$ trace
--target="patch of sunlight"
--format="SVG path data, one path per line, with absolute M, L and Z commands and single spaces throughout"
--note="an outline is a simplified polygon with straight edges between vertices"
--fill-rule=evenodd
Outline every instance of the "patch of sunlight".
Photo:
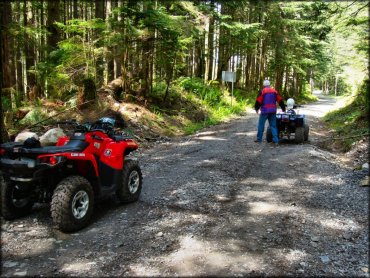
M 168 267 L 174 268 L 179 275 L 188 275 L 192 273 L 194 274 L 194 270 L 199 266 L 204 269 L 205 265 L 210 273 L 216 273 L 220 270 L 225 269 L 225 267 L 232 268 L 237 268 L 234 270 L 239 270 L 241 267 L 247 269 L 258 269 L 262 267 L 262 258 L 254 254 L 249 254 L 240 250 L 241 243 L 229 241 L 223 242 L 216 242 L 224 246 L 228 246 L 232 252 L 226 252 L 222 250 L 216 250 L 217 247 L 211 243 L 195 237 L 189 236 L 185 236 L 180 239 L 180 247 L 177 251 L 164 258 Z
M 296 210 L 293 207 L 289 205 L 285 205 L 273 203 L 263 202 L 249 202 L 248 204 L 250 207 L 250 213 L 253 214 L 267 214 L 281 212 L 287 212 Z
M 190 137 L 189 136 L 188 141 L 182 142 L 177 145 L 182 146 L 191 146 L 198 145 L 201 143 L 194 141 L 192 141 L 190 140 L 194 138 Z
M 328 152 L 323 153 L 325 152 L 323 151 L 318 151 L 314 149 L 311 149 L 310 151 L 309 149 L 309 153 L 311 157 L 317 157 L 325 159 L 334 159 L 335 157 L 336 156 Z
M 301 250 L 294 249 L 290 249 L 285 255 L 285 259 L 291 263 L 295 263 L 295 262 L 303 260 L 307 257 L 307 253 Z
M 242 136 L 246 136 L 251 134 L 255 134 L 257 132 L 253 131 L 255 132 L 241 132 L 235 133 L 235 135 Z
M 227 202 L 231 201 L 231 198 L 227 196 L 223 195 L 218 195 L 220 194 L 216 195 L 215 194 L 215 199 L 219 202 Z
M 61 270 L 64 272 L 79 274 L 86 274 L 83 272 L 91 270 L 95 265 L 96 267 L 96 262 L 92 262 L 84 261 L 83 262 L 79 262 L 67 263 L 62 266 Z
M 361 229 L 361 227 L 359 226 L 351 220 L 331 219 L 327 219 L 325 220 L 321 220 L 320 223 L 323 226 L 327 228 L 338 230 L 346 231 L 349 229 L 351 229 L 353 231 Z
M 176 202 L 176 205 L 180 206 L 184 206 L 187 207 L 185 206 L 191 203 L 191 201 L 189 200 L 180 200 Z
M 248 195 L 247 198 L 251 197 L 264 198 L 264 199 L 267 198 L 271 199 L 274 198 L 275 194 L 274 192 L 268 191 L 250 191 L 246 194 Z
M 203 136 L 196 139 L 201 140 L 206 140 L 221 141 L 227 141 L 227 139 L 222 138 L 218 138 L 214 136 Z
M 40 255 L 50 251 L 50 250 L 54 249 L 55 246 L 54 245 L 55 239 L 53 238 L 49 238 L 45 239 L 35 239 L 31 244 L 29 250 L 30 248 L 30 255 Z
M 154 268 L 150 266 L 146 266 L 141 264 L 134 264 L 130 265 L 130 270 L 133 274 L 133 276 L 142 277 L 151 277 L 163 275 L 159 269 L 154 269 Z
M 308 109 L 297 109 L 297 114 L 304 114 L 308 116 L 321 117 L 322 117 L 327 113 L 332 110 L 333 110 L 333 105 L 335 101 L 333 100 L 319 99 L 315 104 L 311 104 Z
M 256 115 L 256 113 L 255 109 L 251 107 L 247 107 L 246 111 L 247 113 Z
M 279 179 L 269 180 L 271 181 L 266 181 L 269 186 L 274 186 L 285 187 L 289 187 L 295 183 L 296 181 L 296 179 L 282 178 L 277 178 Z
M 296 180 L 297 179 L 287 178 L 280 178 L 273 180 L 258 179 L 254 177 L 248 177 L 241 182 L 241 184 L 246 185 L 247 185 L 246 189 L 250 189 L 250 186 L 253 185 L 259 185 L 263 186 L 266 185 L 273 186 L 286 187 L 288 188 L 295 184 Z
M 210 159 L 206 159 L 202 161 L 201 161 L 198 163 L 197 164 L 201 165 L 208 164 L 212 164 L 210 165 L 214 164 L 217 164 L 217 161 L 215 159 L 209 160 Z
M 323 183 L 332 184 L 333 182 L 333 177 L 329 176 L 323 176 L 324 173 L 320 172 L 316 174 L 310 174 L 305 178 L 303 178 L 307 181 L 312 182 L 319 182 Z M 335 180 L 335 184 L 338 185 L 344 184 L 344 181 Z
M 216 135 L 218 134 L 214 131 L 203 131 L 205 132 L 201 132 L 197 133 L 196 137 L 207 136 L 212 135 Z

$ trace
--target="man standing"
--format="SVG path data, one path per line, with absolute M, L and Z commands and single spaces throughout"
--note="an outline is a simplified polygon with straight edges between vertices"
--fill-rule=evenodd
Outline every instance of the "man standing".
M 270 81 L 266 79 L 263 82 L 263 89 L 259 93 L 256 100 L 255 104 L 255 108 L 257 115 L 260 108 L 260 112 L 258 124 L 257 138 L 255 142 L 261 143 L 264 131 L 265 122 L 268 120 L 272 135 L 273 142 L 277 145 L 279 141 L 276 124 L 276 113 L 277 109 L 276 102 L 278 102 L 284 113 L 285 111 L 285 105 L 281 97 L 276 90 L 270 87 Z

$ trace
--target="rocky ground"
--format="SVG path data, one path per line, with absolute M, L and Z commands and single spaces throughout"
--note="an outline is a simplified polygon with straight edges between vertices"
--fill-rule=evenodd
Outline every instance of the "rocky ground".
M 310 140 L 302 145 L 286 140 L 276 147 L 265 142 L 261 144 L 254 143 L 258 116 L 253 111 L 223 124 L 206 129 L 191 136 L 158 142 L 140 150 L 137 154 L 141 164 L 144 180 L 142 195 L 137 203 L 120 206 L 113 198 L 97 204 L 93 219 L 88 227 L 76 233 L 69 234 L 61 233 L 52 226 L 48 205 L 37 205 L 31 215 L 11 222 L 2 220 L 1 246 L 2 256 L 1 264 L 2 276 L 160 276 L 204 276 L 208 275 L 227 276 L 353 276 L 368 277 L 368 261 L 369 232 L 368 205 L 369 187 L 365 186 L 368 170 L 357 166 L 367 162 L 367 156 L 360 156 L 368 143 L 364 141 L 352 154 L 351 158 L 319 148 L 319 142 L 325 138 L 325 131 L 319 121 L 324 112 L 334 105 L 334 100 L 321 97 L 319 102 L 301 108 L 301 113 L 306 113 L 310 120 Z

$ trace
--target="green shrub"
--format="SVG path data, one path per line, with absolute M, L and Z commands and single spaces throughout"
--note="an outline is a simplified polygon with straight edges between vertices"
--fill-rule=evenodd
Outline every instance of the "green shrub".
M 47 114 L 44 112 L 43 112 L 41 107 L 37 107 L 33 109 L 33 110 L 26 114 L 26 115 L 19 123 L 22 125 L 31 125 L 43 120 L 47 118 Z
M 11 101 L 9 97 L 3 96 L 2 96 L 1 101 L 2 103 L 2 107 L 4 111 L 10 111 L 12 110 Z
M 357 92 L 352 96 L 347 97 L 349 101 L 346 106 L 337 110 L 333 111 L 329 113 L 324 117 L 324 121 L 328 124 L 331 129 L 335 130 L 335 136 L 343 138 L 340 142 L 342 146 L 345 151 L 349 150 L 353 142 L 360 140 L 362 135 L 369 134 L 369 128 L 367 120 L 369 116 L 369 97 L 367 92 L 370 80 L 366 79 L 359 88 Z
M 219 83 L 210 82 L 215 85 L 210 85 L 204 84 L 203 80 L 199 78 L 193 78 L 185 77 L 180 80 L 180 86 L 186 91 L 192 93 L 196 95 L 202 100 L 204 101 L 208 104 L 212 106 L 216 105 L 220 101 L 222 96 L 222 92 L 220 88 L 216 85 Z

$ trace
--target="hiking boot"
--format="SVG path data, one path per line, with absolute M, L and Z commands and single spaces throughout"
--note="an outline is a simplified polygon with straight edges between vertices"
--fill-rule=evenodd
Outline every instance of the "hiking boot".
M 257 139 L 253 141 L 256 143 L 260 143 L 262 142 Z

